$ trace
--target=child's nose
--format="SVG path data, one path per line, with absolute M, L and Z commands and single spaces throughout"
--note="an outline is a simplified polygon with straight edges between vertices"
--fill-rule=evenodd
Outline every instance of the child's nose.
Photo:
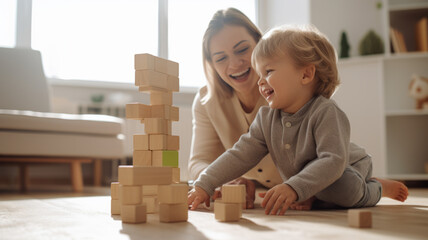
M 266 80 L 264 78 L 260 77 L 257 83 L 258 83 L 259 86 L 261 86 L 266 83 Z

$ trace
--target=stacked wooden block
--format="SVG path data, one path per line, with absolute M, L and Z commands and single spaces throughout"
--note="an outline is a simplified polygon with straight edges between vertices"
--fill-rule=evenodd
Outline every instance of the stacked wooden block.
M 159 209 L 159 188 L 184 189 L 173 184 L 180 182 L 180 171 L 178 163 L 179 136 L 172 136 L 172 121 L 179 121 L 179 108 L 172 106 L 172 92 L 179 90 L 178 63 L 147 54 L 135 54 L 135 85 L 139 87 L 139 92 L 148 92 L 150 96 L 150 105 L 139 103 L 126 104 L 126 118 L 137 120 L 144 124 L 145 134 L 133 135 L 133 166 L 119 166 L 119 182 L 111 184 L 112 199 L 111 208 L 111 214 L 121 214 L 123 222 L 132 223 L 146 222 L 146 213 L 157 213 Z M 185 211 L 173 209 L 172 217 L 165 213 L 161 215 L 169 217 L 175 221 L 187 221 L 187 204 Z M 182 204 L 175 197 L 173 203 Z M 187 185 L 182 185 L 186 188 L 185 195 L 187 198 Z M 168 198 L 168 204 L 172 204 L 172 200 Z M 184 194 L 180 190 L 178 195 Z M 174 190 L 174 194 L 178 191 Z
M 242 209 L 245 208 L 246 198 L 246 190 L 245 185 L 223 185 L 221 190 L 222 194 L 222 198 L 215 201 L 214 206 L 215 219 L 224 222 L 239 221 L 242 215 Z

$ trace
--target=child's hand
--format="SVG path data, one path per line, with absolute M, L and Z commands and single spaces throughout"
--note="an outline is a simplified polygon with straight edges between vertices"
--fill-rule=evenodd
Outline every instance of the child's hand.
M 261 206 L 265 208 L 265 214 L 276 215 L 282 204 L 282 208 L 278 215 L 284 215 L 289 206 L 296 201 L 297 197 L 297 193 L 290 186 L 286 184 L 279 184 L 274 187 L 265 193 L 260 193 L 259 196 L 265 199 L 262 202 Z
M 191 206 L 191 210 L 195 210 L 198 206 L 200 204 L 205 202 L 206 206 L 209 207 L 210 205 L 210 198 L 208 194 L 201 188 L 197 186 L 195 186 L 194 189 L 190 190 L 188 193 L 188 205 Z

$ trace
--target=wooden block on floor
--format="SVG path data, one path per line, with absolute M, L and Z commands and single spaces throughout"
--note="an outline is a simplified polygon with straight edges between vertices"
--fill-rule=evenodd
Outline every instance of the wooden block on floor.
M 120 200 L 116 199 L 111 199 L 111 215 L 120 215 L 121 213 L 121 204 Z
M 150 91 L 150 104 L 153 105 L 172 105 L 173 103 L 173 99 L 172 97 L 173 95 L 171 91 L 166 92 L 162 91 Z
M 228 222 L 239 221 L 242 215 L 242 207 L 240 203 L 226 203 L 221 201 L 223 200 L 216 200 L 214 203 L 214 209 L 215 219 L 222 222 Z
M 158 193 L 158 200 L 160 203 L 173 204 L 183 203 L 187 203 L 187 199 L 188 187 L 186 184 L 173 184 L 169 185 L 165 185 L 159 186 Z
M 157 196 L 143 196 L 142 200 L 147 206 L 147 213 L 157 213 L 159 210 L 159 204 Z
M 168 84 L 168 75 L 163 73 L 157 72 L 153 70 L 136 70 L 135 73 L 135 85 L 138 86 L 149 86 L 167 89 L 171 88 Z
M 149 69 L 154 70 L 155 68 L 155 59 L 156 57 L 150 54 L 145 53 L 143 54 L 135 54 L 134 57 L 134 69 L 137 70 L 144 70 Z
M 172 76 L 177 77 L 179 76 L 179 64 L 176 62 L 169 60 L 167 62 L 167 74 Z
M 173 170 L 173 183 L 180 183 L 180 168 L 176 167 L 177 168 L 172 168 Z
M 178 157 L 178 151 L 161 150 L 159 151 L 156 150 L 152 151 L 152 166 L 163 167 L 178 167 L 179 162 Z
M 112 182 L 111 185 L 111 198 L 115 200 L 119 200 L 120 193 L 119 190 L 119 182 Z
M 133 165 L 136 166 L 152 166 L 152 151 L 148 150 L 134 150 L 133 153 Z
M 137 205 L 141 203 L 142 195 L 141 190 L 142 192 L 141 186 L 134 186 L 124 185 L 120 185 L 120 200 L 122 205 Z
M 145 223 L 147 219 L 147 207 L 145 203 L 138 205 L 122 205 L 121 208 L 121 214 L 122 222 L 125 223 Z
M 152 105 L 151 108 L 151 118 L 160 118 L 169 120 L 174 121 L 179 121 L 179 108 L 174 106 L 166 105 Z
M 149 150 L 149 145 L 150 147 L 149 140 L 149 135 L 142 135 L 138 134 L 140 135 L 133 135 L 133 150 Z
M 148 105 L 143 104 L 139 103 L 129 103 L 131 104 L 126 104 L 126 118 L 128 119 L 141 120 L 145 118 L 150 117 L 150 106 Z
M 188 217 L 188 207 L 187 203 L 171 204 L 160 203 L 159 206 L 159 221 L 162 222 L 168 223 L 177 222 L 183 222 L 187 221 Z
M 164 134 L 171 135 L 171 131 L 172 125 L 171 121 L 159 118 L 146 118 L 141 122 L 143 122 L 145 126 L 144 127 L 146 134 Z
M 158 194 L 158 185 L 143 185 L 142 188 L 142 193 L 144 199 L 144 196 L 157 196 Z
M 176 92 L 180 91 L 179 90 L 179 78 L 177 77 L 172 76 L 168 75 L 167 80 L 168 89 L 171 91 Z
M 349 226 L 359 228 L 371 228 L 372 226 L 372 216 L 370 211 L 358 209 L 352 209 L 348 210 L 348 222 Z
M 246 200 L 246 189 L 245 185 L 223 185 L 221 189 L 222 197 L 222 202 L 227 203 L 238 203 L 245 204 Z
M 174 150 L 178 151 L 179 149 L 179 136 L 174 136 L 163 134 L 152 134 L 154 135 L 150 135 L 150 147 L 149 145 L 150 150 Z
M 121 165 L 118 169 L 118 173 L 119 183 L 123 185 L 167 185 L 172 183 L 172 172 L 173 172 L 171 167 L 145 167 L 125 165 Z

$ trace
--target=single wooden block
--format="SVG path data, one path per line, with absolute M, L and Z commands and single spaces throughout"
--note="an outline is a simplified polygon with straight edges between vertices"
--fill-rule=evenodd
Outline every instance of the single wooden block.
M 155 135 L 150 135 L 150 147 L 149 145 L 150 150 L 174 150 L 178 151 L 179 149 L 179 136 L 174 136 L 162 134 L 153 134 Z
M 348 222 L 349 226 L 359 228 L 371 228 L 372 226 L 372 216 L 370 211 L 357 209 L 352 209 L 348 210 Z
M 221 189 L 222 197 L 222 202 L 227 203 L 238 203 L 245 204 L 246 200 L 246 189 L 245 185 L 223 185 Z
M 172 125 L 171 121 L 165 119 L 157 118 L 146 118 L 141 122 L 143 122 L 145 126 L 144 126 L 146 134 L 166 134 L 171 135 L 171 131 Z
M 158 185 L 143 185 L 142 188 L 142 193 L 144 199 L 144 196 L 157 196 L 158 194 Z
M 163 167 L 178 167 L 179 162 L 178 157 L 178 151 L 163 150 L 159 151 L 155 150 L 156 151 L 152 151 L 152 166 Z
M 149 135 L 133 135 L 133 150 L 149 150 Z
M 135 54 L 134 57 L 134 66 L 135 70 L 144 70 L 149 69 L 154 70 L 155 68 L 155 59 L 156 57 L 150 54 L 145 53 L 143 54 Z
M 174 106 L 166 105 L 152 105 L 151 108 L 151 118 L 160 118 L 169 120 L 174 121 L 179 121 L 179 108 Z
M 155 71 L 167 74 L 168 71 L 167 70 L 168 67 L 167 60 L 166 60 L 162 58 L 156 57 L 155 60 L 155 69 L 154 69 Z
M 142 200 L 147 206 L 147 213 L 157 213 L 159 210 L 158 205 L 159 207 L 159 204 L 157 196 L 143 196 Z
M 187 203 L 187 199 L 188 187 L 186 184 L 173 184 L 169 185 L 165 185 L 159 186 L 158 195 L 158 200 L 160 203 L 173 204 L 183 203 Z
M 149 93 L 154 91 L 159 92 L 163 92 L 165 93 L 172 92 L 167 89 L 158 87 L 150 86 L 139 86 L 139 91 L 142 92 L 149 92 Z
M 169 60 L 167 62 L 167 74 L 172 76 L 177 77 L 179 76 L 179 64 L 176 62 Z
M 188 207 L 187 203 L 172 204 L 160 203 L 159 206 L 159 221 L 162 222 L 168 223 L 175 222 L 183 222 L 187 221 L 188 217 Z
M 120 215 L 121 213 L 121 204 L 120 200 L 116 199 L 111 199 L 111 215 Z
M 172 97 L 173 95 L 171 91 L 166 92 L 160 91 L 150 91 L 150 104 L 153 105 L 172 105 L 173 103 L 173 99 Z
M 242 207 L 240 203 L 226 203 L 220 200 L 216 200 L 214 203 L 214 209 L 215 219 L 222 222 L 228 222 L 239 221 L 242 215 Z
M 125 165 L 121 165 L 118 169 L 118 173 L 119 183 L 123 185 L 167 185 L 172 183 L 172 172 L 173 172 L 171 167 L 145 167 Z
M 173 170 L 173 183 L 180 183 L 180 168 L 176 167 L 177 168 L 172 168 Z
M 142 192 L 141 186 L 134 186 L 120 185 L 120 200 L 122 205 L 136 205 L 141 203 L 142 195 L 141 190 Z
M 150 117 L 150 106 L 148 105 L 143 104 L 139 103 L 129 103 L 131 104 L 126 104 L 126 117 L 127 119 L 142 120 L 145 118 Z
M 179 90 L 179 78 L 177 77 L 172 76 L 168 75 L 167 80 L 168 90 L 175 92 L 178 92 Z
M 145 203 L 138 205 L 122 205 L 121 208 L 121 214 L 122 222 L 125 223 L 145 223 L 147 219 L 147 207 Z
M 169 89 L 168 82 L 168 75 L 163 73 L 157 72 L 153 70 L 136 70 L 135 73 L 135 85 L 138 86 L 149 86 L 161 88 L 165 89 Z
M 115 200 L 119 200 L 120 193 L 119 188 L 119 182 L 112 182 L 111 185 L 111 198 Z
M 134 150 L 133 153 L 133 165 L 136 166 L 152 166 L 152 151 L 148 150 Z

